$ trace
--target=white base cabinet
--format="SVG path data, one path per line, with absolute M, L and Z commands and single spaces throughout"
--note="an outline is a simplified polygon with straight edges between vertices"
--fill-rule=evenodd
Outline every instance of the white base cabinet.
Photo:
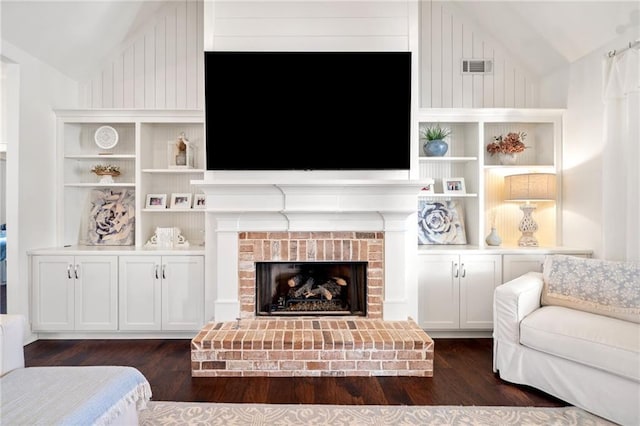
M 462 250 L 431 248 L 425 248 L 418 258 L 418 324 L 428 332 L 433 331 L 441 337 L 458 336 L 473 337 L 475 332 L 490 332 L 493 328 L 493 298 L 495 287 L 530 271 L 541 272 L 546 256 L 552 254 L 559 254 L 583 257 L 591 257 L 592 251 L 559 247 L 553 248 L 524 248 L 472 249 Z
M 33 331 L 70 331 L 74 330 L 93 331 L 101 331 L 118 330 L 118 303 L 117 256 L 80 256 L 62 255 L 48 256 L 33 256 L 32 262 L 33 292 Z
M 34 332 L 68 334 L 64 336 L 84 335 L 78 332 L 99 332 L 102 336 L 112 332 L 116 338 L 122 332 L 150 332 L 149 337 L 161 332 L 170 335 L 174 332 L 199 331 L 204 324 L 204 256 L 201 251 L 193 250 L 189 253 L 174 255 L 169 252 L 150 254 L 133 249 L 123 250 L 99 247 L 92 250 L 71 248 L 38 250 L 31 253 L 32 317 L 32 328 Z M 88 250 L 91 254 L 78 254 Z
M 144 256 L 120 256 L 119 272 L 120 292 L 119 296 L 120 314 L 120 329 L 130 331 L 148 331 L 152 330 L 177 331 L 199 330 L 204 323 L 204 256 Z
M 500 255 L 479 255 L 435 254 L 431 255 L 420 256 L 418 269 L 419 291 L 419 325 L 423 328 L 429 330 L 492 329 L 492 300 L 495 287 L 501 283 L 502 260 Z

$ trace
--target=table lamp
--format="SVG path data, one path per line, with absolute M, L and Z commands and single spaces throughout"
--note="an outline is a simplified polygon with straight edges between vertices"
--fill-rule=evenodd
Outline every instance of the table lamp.
M 556 193 L 556 180 L 554 174 L 546 173 L 534 173 L 505 176 L 505 195 L 504 199 L 507 201 L 524 201 L 520 208 L 523 212 L 523 217 L 519 225 L 519 229 L 522 234 L 518 241 L 518 245 L 522 247 L 535 247 L 539 245 L 534 233 L 538 230 L 538 226 L 532 216 L 532 212 L 536 209 L 536 205 L 531 203 L 533 201 L 555 201 Z

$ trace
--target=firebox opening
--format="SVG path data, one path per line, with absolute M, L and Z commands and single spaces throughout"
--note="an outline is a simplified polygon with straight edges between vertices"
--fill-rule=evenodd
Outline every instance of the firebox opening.
M 272 315 L 349 315 L 366 316 L 367 262 L 256 262 L 256 316 Z

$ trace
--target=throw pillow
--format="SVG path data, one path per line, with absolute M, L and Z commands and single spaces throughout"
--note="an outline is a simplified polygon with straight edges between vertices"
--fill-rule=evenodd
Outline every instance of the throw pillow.
M 543 287 L 541 299 L 541 304 L 563 306 L 625 320 L 640 323 L 640 264 L 632 262 L 625 262 L 583 258 L 564 255 L 551 255 L 546 258 L 543 269 Z

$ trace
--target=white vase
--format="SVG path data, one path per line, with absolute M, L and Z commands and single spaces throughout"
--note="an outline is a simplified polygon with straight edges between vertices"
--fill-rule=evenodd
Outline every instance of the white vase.
M 501 165 L 514 165 L 517 163 L 518 155 L 517 153 L 499 153 L 498 156 Z
M 488 246 L 498 246 L 500 245 L 502 241 L 500 237 L 497 232 L 496 228 L 491 227 L 491 231 L 487 236 L 485 240 Z

